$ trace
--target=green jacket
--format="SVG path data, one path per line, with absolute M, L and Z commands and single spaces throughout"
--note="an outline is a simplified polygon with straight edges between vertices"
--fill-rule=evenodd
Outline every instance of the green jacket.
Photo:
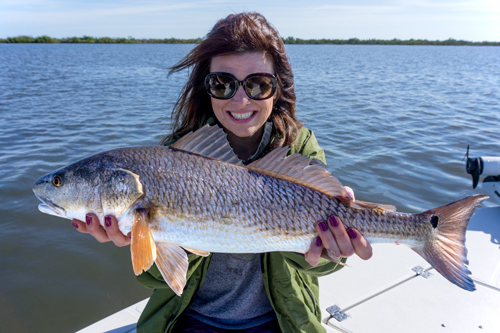
M 279 324 L 283 332 L 326 332 L 321 323 L 321 313 L 318 300 L 319 300 L 318 277 L 331 273 L 343 267 L 323 258 L 317 266 L 311 266 L 306 261 L 304 255 L 290 252 L 270 252 L 262 255 L 262 271 L 265 288 L 271 304 L 276 313 Z M 203 257 L 193 254 L 188 254 L 189 266 L 187 274 L 187 282 L 183 293 L 180 297 L 175 294 L 164 281 L 157 267 L 153 265 L 151 269 L 137 277 L 138 281 L 145 286 L 155 289 L 137 324 L 137 332 L 171 332 L 176 320 L 189 306 L 196 292 L 203 282 L 213 255 Z M 319 146 L 313 132 L 303 127 L 290 153 L 298 153 L 311 158 L 317 158 L 326 164 L 324 152 Z

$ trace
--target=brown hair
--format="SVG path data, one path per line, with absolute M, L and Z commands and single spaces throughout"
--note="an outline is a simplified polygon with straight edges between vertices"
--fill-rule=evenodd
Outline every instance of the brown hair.
M 219 20 L 203 40 L 188 53 L 186 57 L 170 69 L 169 75 L 187 68 L 193 67 L 188 80 L 174 107 L 172 115 L 172 133 L 162 140 L 162 144 L 186 134 L 199 128 L 202 121 L 214 115 L 210 98 L 205 89 L 204 80 L 210 69 L 210 63 L 212 58 L 219 55 L 250 52 L 264 52 L 272 58 L 278 83 L 277 95 L 270 118 L 274 125 L 275 133 L 271 148 L 278 146 L 291 145 L 295 139 L 301 126 L 295 115 L 295 108 L 296 98 L 294 88 L 294 79 L 291 66 L 286 55 L 284 43 L 278 33 L 261 14 L 252 12 L 248 13 L 232 14 L 223 19 Z

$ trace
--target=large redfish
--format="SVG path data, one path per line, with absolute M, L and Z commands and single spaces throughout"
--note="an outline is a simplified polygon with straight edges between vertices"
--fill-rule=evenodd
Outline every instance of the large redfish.
M 141 147 L 117 149 L 94 155 L 41 177 L 33 186 L 34 193 L 43 203 L 38 207 L 43 212 L 71 219 L 84 220 L 86 213 L 94 212 L 102 222 L 105 215 L 115 215 L 121 231 L 125 234 L 131 231 L 131 253 L 134 272 L 138 275 L 148 270 L 155 261 L 168 285 L 180 296 L 185 285 L 188 262 L 186 250 L 204 256 L 211 252 L 236 253 L 253 253 L 279 251 L 307 252 L 317 234 L 315 224 L 333 215 L 340 217 L 346 227 L 353 227 L 362 232 L 369 242 L 379 242 L 405 244 L 417 252 L 451 282 L 467 290 L 476 289 L 466 266 L 465 232 L 469 219 L 486 196 L 472 196 L 453 203 L 418 214 L 397 213 L 392 206 L 352 201 L 339 181 L 324 169 L 309 163 L 309 159 L 298 154 L 287 156 L 288 148 L 284 147 L 273 150 L 263 158 L 244 167 L 230 147 L 223 131 L 217 127 L 206 126 L 184 137 L 170 147 Z

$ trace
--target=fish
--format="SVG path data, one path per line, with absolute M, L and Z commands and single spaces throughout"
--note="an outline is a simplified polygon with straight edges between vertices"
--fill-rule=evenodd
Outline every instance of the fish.
M 41 212 L 64 218 L 84 220 L 87 213 L 95 213 L 103 224 L 105 215 L 114 215 L 123 234 L 131 233 L 131 257 L 134 274 L 139 275 L 148 270 L 155 263 L 166 282 L 177 295 L 181 295 L 185 285 L 188 266 L 188 252 L 207 257 L 210 253 L 259 253 L 277 251 L 287 251 L 305 254 L 318 235 L 315 225 L 333 215 L 338 216 L 346 227 L 358 229 L 370 243 L 393 243 L 407 245 L 431 264 L 436 270 L 452 283 L 468 291 L 475 290 L 466 255 L 465 234 L 469 220 L 486 196 L 473 195 L 447 205 L 415 214 L 397 212 L 394 206 L 353 200 L 347 193 L 340 181 L 324 168 L 311 163 L 310 159 L 298 154 L 289 154 L 289 147 L 277 147 L 262 158 L 247 165 L 238 159 L 231 147 L 223 130 L 217 126 L 207 125 L 186 135 L 171 146 L 128 147 L 111 150 L 96 154 L 42 176 L 33 185 L 34 194 L 41 202 L 38 207 Z M 323 256 L 337 262 L 341 260 L 323 252 Z

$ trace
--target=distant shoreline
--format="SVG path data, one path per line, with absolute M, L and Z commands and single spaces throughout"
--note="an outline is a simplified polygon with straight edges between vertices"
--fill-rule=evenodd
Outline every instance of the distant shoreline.
M 187 39 L 170 38 L 160 39 L 136 39 L 131 37 L 127 38 L 93 37 L 86 36 L 80 37 L 54 38 L 47 36 L 32 37 L 30 36 L 18 36 L 16 37 L 8 37 L 5 39 L 0 38 L 0 43 L 86 43 L 109 44 L 195 44 L 200 42 L 203 38 Z M 396 39 L 388 40 L 373 39 L 363 40 L 357 38 L 343 39 L 303 39 L 291 37 L 283 38 L 284 44 L 307 44 L 312 45 L 316 44 L 355 45 L 457 45 L 480 46 L 500 46 L 500 42 L 483 41 L 481 42 L 474 42 L 462 40 L 458 40 L 451 38 L 442 41 L 436 40 L 415 39 L 405 40 Z

